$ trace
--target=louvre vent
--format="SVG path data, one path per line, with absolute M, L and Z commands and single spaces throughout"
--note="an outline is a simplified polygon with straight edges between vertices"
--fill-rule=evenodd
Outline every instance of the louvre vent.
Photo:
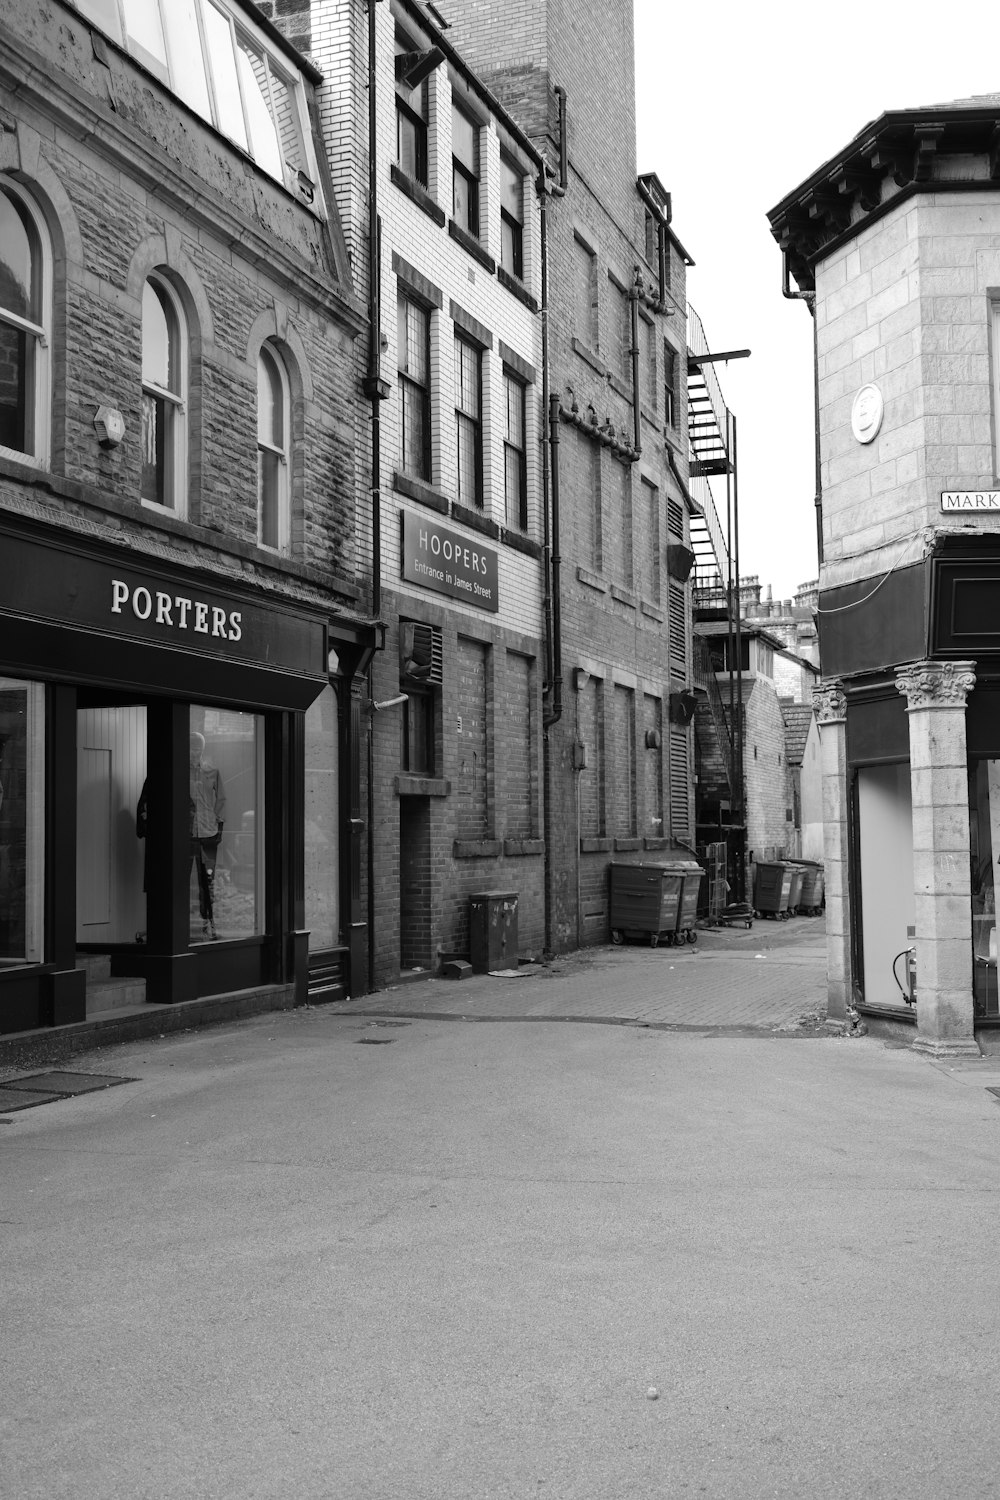
M 438 627 L 416 622 L 402 622 L 400 626 L 400 686 L 434 686 L 443 683 L 443 646 L 441 632 Z

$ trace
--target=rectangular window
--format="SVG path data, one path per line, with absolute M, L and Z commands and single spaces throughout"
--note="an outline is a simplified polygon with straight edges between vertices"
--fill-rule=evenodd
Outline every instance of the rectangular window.
M 428 185 L 427 123 L 428 119 L 428 83 L 426 77 L 414 87 L 408 87 L 406 80 L 406 64 L 414 55 L 412 47 L 405 39 L 397 35 L 395 46 L 397 163 L 404 174 L 424 187 Z
M 43 961 L 45 802 L 45 685 L 0 676 L 0 969 Z
M 501 156 L 500 170 L 501 174 L 501 264 L 508 273 L 522 281 L 524 274 L 523 257 L 523 212 L 524 180 L 519 170 Z
M 668 427 L 677 428 L 679 412 L 678 406 L 679 396 L 677 385 L 678 359 L 676 352 L 668 342 L 664 341 L 664 360 L 665 420 Z
M 665 832 L 663 820 L 663 758 L 661 749 L 663 720 L 661 699 L 650 695 L 644 695 L 643 704 L 645 755 L 644 759 L 645 775 L 645 808 L 648 836 L 659 837 Z
M 580 434 L 577 439 L 584 451 L 583 461 L 580 466 L 581 472 L 589 477 L 589 492 L 584 498 L 583 515 L 589 524 L 590 564 L 597 573 L 602 573 L 604 561 L 604 544 L 602 478 L 602 449 Z
M 431 479 L 430 428 L 430 315 L 428 310 L 402 294 L 398 299 L 397 336 L 398 381 L 401 401 L 399 465 L 402 472 L 417 478 Z
M 641 484 L 646 529 L 642 591 L 645 597 L 654 604 L 659 604 L 661 581 L 659 489 L 643 477 Z
M 302 80 L 290 63 L 251 22 L 227 0 L 73 0 L 79 10 L 165 83 L 175 94 L 253 158 L 260 168 L 291 189 L 308 182 L 311 201 L 313 171 L 307 154 Z
M 646 364 L 647 368 L 646 381 L 647 401 L 651 411 L 655 413 L 657 406 L 657 337 L 655 323 L 651 320 L 642 319 L 640 324 L 644 330 L 646 349 Z
M 251 713 L 192 705 L 190 711 L 191 755 L 189 771 L 191 804 L 190 927 L 192 943 L 260 935 L 265 929 L 265 796 L 264 717 Z
M 604 682 L 592 677 L 587 679 L 578 694 L 578 734 L 586 754 L 586 763 L 579 776 L 580 830 L 582 837 L 603 837 L 605 833 L 605 799 L 606 789 L 605 764 Z
M 443 645 L 440 629 L 420 622 L 401 621 L 399 642 L 400 662 L 399 689 L 408 695 L 401 714 L 402 743 L 401 748 L 401 764 L 404 771 L 415 775 L 433 776 L 438 762 L 437 747 L 438 711 L 443 673 Z
M 632 344 L 631 301 L 628 293 L 611 278 L 611 295 L 616 317 L 618 374 L 626 384 L 631 385 L 632 379 L 632 367 L 631 356 Z
M 1000 855 L 1000 760 L 976 760 L 971 764 L 969 777 L 972 872 L 972 925 L 974 968 L 974 1007 L 976 1020 L 1000 1020 L 1000 1001 L 998 997 L 998 952 L 996 928 L 996 887 L 995 873 Z
M 505 369 L 504 376 L 505 416 L 504 449 L 505 477 L 505 514 L 507 526 L 527 531 L 528 523 L 526 447 L 525 433 L 526 417 L 526 388 L 524 383 Z
M 457 783 L 455 791 L 456 832 L 458 838 L 481 839 L 489 837 L 493 821 L 490 790 L 492 749 L 495 743 L 492 727 L 492 654 L 489 644 L 459 636 L 457 640 L 457 730 L 454 743 Z
M 455 344 L 455 404 L 458 482 L 458 501 L 464 506 L 483 508 L 482 462 L 481 389 L 481 351 L 467 340 L 456 335 Z
M 596 256 L 579 237 L 573 236 L 573 263 L 576 333 L 585 345 L 596 351 L 599 347 L 597 280 Z
M 621 573 L 621 583 L 624 588 L 630 590 L 634 588 L 635 579 L 634 556 L 634 526 L 631 466 L 618 463 L 620 494 Z
M 635 780 L 636 764 L 635 697 L 632 689 L 617 685 L 614 689 L 614 705 L 615 727 L 614 752 L 615 756 L 613 793 L 615 806 L 614 832 L 617 837 L 633 837 L 636 829 L 636 789 Z
M 453 106 L 452 117 L 453 179 L 453 218 L 460 228 L 478 239 L 479 232 L 479 127 L 460 110 Z
M 505 805 L 506 823 L 505 836 L 511 838 L 532 838 L 535 833 L 536 778 L 533 753 L 534 737 L 533 687 L 534 665 L 532 658 L 507 651 L 505 679 L 505 751 L 502 768 L 504 783 L 502 796 Z

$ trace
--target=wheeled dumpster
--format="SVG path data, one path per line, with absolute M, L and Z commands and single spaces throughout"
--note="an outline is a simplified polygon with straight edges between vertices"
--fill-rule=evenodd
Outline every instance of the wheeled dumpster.
M 824 869 L 821 863 L 813 861 L 801 861 L 804 871 L 803 885 L 799 905 L 800 912 L 817 917 L 821 913 L 824 899 Z
M 676 940 L 684 884 L 685 870 L 683 866 L 651 864 L 628 864 L 612 862 L 609 867 L 610 888 L 609 913 L 612 942 L 622 944 L 627 937 L 649 936 L 651 946 L 655 947 L 662 937 L 668 944 Z
M 759 862 L 755 867 L 754 890 L 754 907 L 756 916 L 782 920 L 787 919 L 792 880 L 792 868 L 784 862 Z
M 787 915 L 790 917 L 796 915 L 800 904 L 805 872 L 804 868 L 792 861 L 783 862 L 790 868 L 792 877 L 789 891 Z
M 686 862 L 675 867 L 683 870 L 683 887 L 680 904 L 675 941 L 694 943 L 697 938 L 696 925 L 700 891 L 705 872 L 699 864 Z

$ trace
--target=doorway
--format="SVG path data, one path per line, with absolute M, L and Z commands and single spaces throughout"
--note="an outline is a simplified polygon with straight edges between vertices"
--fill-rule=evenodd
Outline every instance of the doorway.
M 400 796 L 400 856 L 399 963 L 402 972 L 430 969 L 431 965 L 431 867 L 430 800 L 427 796 Z
M 137 833 L 136 813 L 146 775 L 147 739 L 147 712 L 144 703 L 121 706 L 80 707 L 77 711 L 77 839 L 76 844 L 77 944 L 100 947 L 140 942 L 146 928 L 146 900 L 144 890 L 144 843 Z
M 906 1003 L 906 966 L 904 952 L 913 944 L 908 932 L 915 924 L 911 787 L 909 762 L 859 767 L 856 780 L 856 797 L 860 885 L 862 952 L 862 985 L 865 1004 L 898 1008 Z

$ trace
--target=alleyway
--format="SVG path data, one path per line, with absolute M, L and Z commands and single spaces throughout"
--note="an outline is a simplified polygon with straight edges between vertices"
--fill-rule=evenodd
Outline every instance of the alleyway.
M 129 1082 L 20 1111 L 15 1090 L 0 1084 L 0 1210 L 4 1280 L 0 1413 L 4 1494 L 29 1500 L 459 1500 L 673 1500 L 673 1496 L 978 1500 L 998 1495 L 992 1394 L 1000 1381 L 1000 1303 L 995 1288 L 1000 1072 L 996 1060 L 952 1069 L 874 1040 L 825 1036 L 813 1021 L 822 973 L 819 923 L 708 936 L 700 953 L 606 948 L 534 978 L 412 985 L 357 1006 L 301 1010 L 81 1055 L 65 1066 Z M 522 1007 L 532 1024 L 473 1024 L 384 1013 L 392 1005 Z

